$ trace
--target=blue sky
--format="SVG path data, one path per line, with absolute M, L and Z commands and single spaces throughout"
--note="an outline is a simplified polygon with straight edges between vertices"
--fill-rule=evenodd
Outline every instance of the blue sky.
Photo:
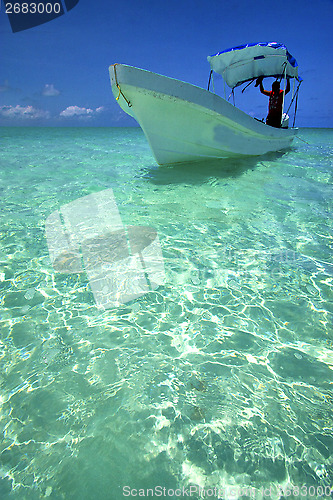
M 332 26 L 333 22 L 333 0 L 240 0 L 236 1 L 212 0 L 208 2 L 204 0 L 122 0 L 117 2 L 110 0 L 80 0 L 78 5 L 64 15 L 45 24 L 13 34 L 2 2 L 0 16 L 0 126 L 130 126 L 136 123 L 118 107 L 113 97 L 109 83 L 108 66 L 116 62 L 129 64 L 189 82 L 206 88 L 210 69 L 206 57 L 230 47 L 246 43 L 262 41 L 284 42 L 299 64 L 299 72 L 305 81 L 301 85 L 297 123 L 300 127 L 332 127 L 332 83 L 333 75 L 331 51 L 333 46 Z M 236 104 L 247 112 L 261 118 L 266 115 L 267 98 L 259 93 L 258 89 L 251 88 L 236 100 Z M 216 91 L 223 91 L 222 81 L 216 80 Z

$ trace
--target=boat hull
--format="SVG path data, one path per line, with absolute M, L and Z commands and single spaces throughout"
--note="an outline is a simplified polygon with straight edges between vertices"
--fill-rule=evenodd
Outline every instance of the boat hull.
M 127 65 L 116 64 L 109 67 L 113 93 L 122 109 L 137 120 L 145 134 L 158 164 L 181 163 L 200 160 L 244 156 L 256 156 L 289 148 L 297 129 L 279 129 L 271 127 L 251 117 L 216 94 L 190 84 Z

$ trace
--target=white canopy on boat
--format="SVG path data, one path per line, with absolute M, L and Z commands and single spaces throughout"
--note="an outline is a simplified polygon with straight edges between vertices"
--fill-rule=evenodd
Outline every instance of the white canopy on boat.
M 261 76 L 268 77 L 278 77 L 283 76 L 286 71 L 286 76 L 295 77 L 299 80 L 302 79 L 298 75 L 298 65 L 296 61 L 287 50 L 286 46 L 280 43 L 275 42 L 250 44 L 234 47 L 218 53 L 212 56 L 208 56 L 207 59 L 210 64 L 212 70 L 222 75 L 222 76 L 229 87 L 233 88 L 245 82 Z

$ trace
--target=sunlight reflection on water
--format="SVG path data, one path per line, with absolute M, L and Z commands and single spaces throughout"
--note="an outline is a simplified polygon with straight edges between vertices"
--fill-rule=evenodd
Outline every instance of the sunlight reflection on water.
M 314 487 L 318 497 L 329 498 L 327 487 L 331 484 L 332 433 L 332 352 L 331 166 L 327 161 L 332 142 L 330 131 L 300 131 L 308 144 L 296 142 L 294 149 L 282 155 L 243 162 L 210 164 L 205 168 L 156 167 L 139 129 L 83 129 L 49 130 L 7 130 L 8 151 L 0 174 L 2 227 L 0 236 L 1 354 L 2 368 L 1 408 L 2 432 L 0 498 L 123 498 L 123 487 L 152 488 L 158 485 L 171 489 L 192 487 L 211 488 L 253 488 L 255 498 L 260 498 L 260 488 L 271 488 L 271 498 L 278 498 L 282 487 Z M 159 236 L 165 269 L 165 283 L 136 299 L 106 310 L 98 309 L 86 273 L 54 273 L 43 225 L 49 215 L 77 199 L 112 188 L 123 226 L 152 226 Z M 71 151 L 70 158 L 61 158 L 60 149 Z

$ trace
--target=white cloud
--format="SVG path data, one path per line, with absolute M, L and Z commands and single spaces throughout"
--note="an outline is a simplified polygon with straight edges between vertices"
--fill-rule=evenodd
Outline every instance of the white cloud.
M 59 116 L 68 118 L 75 117 L 91 117 L 94 112 L 92 109 L 88 108 L 83 108 L 76 106 L 69 106 L 59 114 L 61 115 Z
M 45 84 L 45 85 L 42 91 L 42 95 L 45 96 L 56 96 L 60 95 L 60 91 L 55 88 L 54 85 L 55 84 Z
M 49 112 L 43 110 L 37 109 L 32 106 L 23 106 L 18 105 L 14 106 L 0 106 L 0 114 L 2 117 L 9 118 L 30 119 L 49 118 Z
M 89 119 L 105 110 L 104 109 L 104 107 L 99 107 L 94 110 L 90 108 L 79 107 L 77 106 L 70 106 L 63 110 L 60 114 L 61 117 L 70 118 L 76 117 L 79 118 L 87 118 Z

